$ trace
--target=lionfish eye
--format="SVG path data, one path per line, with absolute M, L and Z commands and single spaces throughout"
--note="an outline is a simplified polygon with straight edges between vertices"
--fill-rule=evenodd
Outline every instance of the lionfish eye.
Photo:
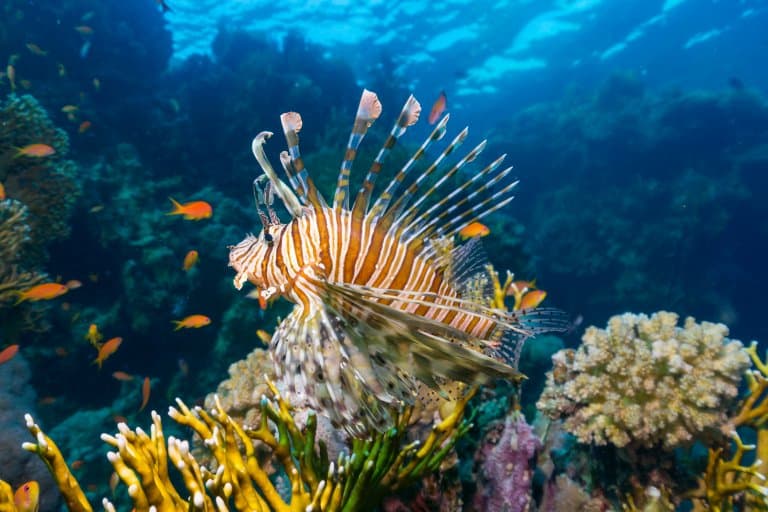
M 274 240 L 272 235 L 268 233 L 265 233 L 264 236 L 265 242 L 268 244 L 272 244 Z

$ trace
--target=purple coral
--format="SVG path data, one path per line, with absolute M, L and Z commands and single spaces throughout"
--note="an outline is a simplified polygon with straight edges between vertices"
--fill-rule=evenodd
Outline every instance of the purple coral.
M 476 461 L 479 466 L 477 477 L 478 490 L 474 498 L 473 506 L 475 510 L 506 512 L 517 512 L 529 510 L 531 501 L 532 468 L 530 462 L 542 444 L 521 414 L 514 413 L 507 416 L 503 424 L 499 423 L 486 434 L 482 446 L 476 454 Z

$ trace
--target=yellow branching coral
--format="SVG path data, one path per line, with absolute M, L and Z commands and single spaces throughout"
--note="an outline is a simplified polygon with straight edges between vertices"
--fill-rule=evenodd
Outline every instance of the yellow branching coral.
M 575 351 L 560 351 L 553 356 L 554 369 L 548 373 L 546 387 L 536 406 L 553 419 L 564 418 L 564 428 L 585 443 L 606 444 L 672 448 L 698 437 L 708 429 L 716 429 L 727 422 L 727 406 L 737 394 L 742 374 L 749 364 L 749 357 L 741 343 L 727 338 L 727 326 L 706 322 L 698 323 L 692 318 L 687 318 L 683 327 L 677 325 L 678 315 L 659 311 L 651 316 L 628 314 L 611 317 L 607 329 L 589 327 L 583 337 L 583 344 Z
M 721 447 L 710 448 L 706 470 L 698 480 L 698 487 L 686 495 L 692 502 L 694 511 L 715 511 L 732 510 L 736 501 L 746 503 L 750 510 L 768 510 L 768 430 L 766 426 L 768 419 L 768 358 L 764 360 L 759 357 L 756 342 L 752 342 L 747 352 L 755 368 L 746 372 L 748 392 L 741 402 L 736 413 L 723 427 L 733 440 L 733 451 Z M 745 445 L 736 430 L 738 428 L 754 429 L 756 442 L 752 445 Z M 751 453 L 756 456 L 751 464 L 743 462 L 746 453 Z
M 274 400 L 262 399 L 259 427 L 247 430 L 227 414 L 219 402 L 210 412 L 200 408 L 191 409 L 177 399 L 178 408 L 170 408 L 169 415 L 178 423 L 192 429 L 211 454 L 210 464 L 204 466 L 193 456 L 188 442 L 171 437 L 165 440 L 159 415 L 152 413 L 153 423 L 149 433 L 120 424 L 115 435 L 102 434 L 102 439 L 115 449 L 107 457 L 125 486 L 137 512 L 194 510 L 205 511 L 341 511 L 370 510 L 385 494 L 417 481 L 427 473 L 435 471 L 458 439 L 470 428 L 462 419 L 464 407 L 474 393 L 469 393 L 444 420 L 434 426 L 423 442 L 404 443 L 411 409 L 404 410 L 390 430 L 352 441 L 349 452 L 330 461 L 322 445 L 315 446 L 316 418 L 311 414 L 303 431 L 297 427 L 290 408 L 269 382 Z M 70 510 L 80 512 L 92 510 L 55 445 L 28 416 L 26 424 L 38 442 L 25 444 L 26 449 L 36 452 L 46 461 L 62 491 Z M 254 439 L 269 447 L 290 481 L 290 496 L 285 496 L 260 463 L 254 447 Z M 174 486 L 170 473 L 171 465 L 181 474 L 185 489 L 180 491 Z M 102 503 L 107 511 L 115 511 L 115 506 L 105 498 Z

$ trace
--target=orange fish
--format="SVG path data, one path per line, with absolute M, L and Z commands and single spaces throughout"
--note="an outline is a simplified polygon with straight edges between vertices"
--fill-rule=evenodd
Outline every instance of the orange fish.
M 5 188 L 2 182 L 0 182 L 0 201 L 6 199 L 6 193 Z
M 116 371 L 112 373 L 113 378 L 114 378 L 119 381 L 126 382 L 134 380 L 134 376 L 126 372 L 122 371 Z
M 43 56 L 47 55 L 48 52 L 43 50 L 37 45 L 33 43 L 27 43 L 26 46 L 29 51 L 34 54 L 39 56 Z
M 100 333 L 96 324 L 92 323 L 89 327 L 87 332 L 84 338 L 89 341 L 94 347 L 99 348 L 98 344 L 103 338 L 102 334 Z
M 13 358 L 17 353 L 19 349 L 19 344 L 13 344 L 0 351 L 0 365 L 7 362 Z
M 112 473 L 109 480 L 109 487 L 113 497 L 115 496 L 116 489 L 119 482 L 120 481 L 119 476 L 117 472 L 112 472 Z
M 169 198 L 174 207 L 173 211 L 167 213 L 167 215 L 184 215 L 185 220 L 196 220 L 194 221 L 210 218 L 212 215 L 212 208 L 210 204 L 204 201 L 194 201 L 183 204 L 181 204 L 172 198 Z
M 198 251 L 194 250 L 190 250 L 186 255 L 183 261 L 183 267 L 182 267 L 184 271 L 188 271 L 197 263 L 199 256 Z
M 78 111 L 79 107 L 75 105 L 68 104 L 61 108 L 61 112 L 69 114 L 74 113 Z
M 263 291 L 258 288 L 256 288 L 250 292 L 245 297 L 258 300 L 259 305 L 262 310 L 266 310 L 268 305 L 267 300 L 261 292 Z
M 81 123 L 78 128 L 78 132 L 79 134 L 83 134 L 85 132 L 90 128 L 92 123 L 90 121 L 86 120 Z
M 109 357 L 116 352 L 122 342 L 122 337 L 116 337 L 109 340 L 102 345 L 99 349 L 97 357 L 93 362 L 98 365 L 99 369 L 101 369 L 103 362 Z
M 39 405 L 43 405 L 43 406 L 47 405 L 51 405 L 55 403 L 57 401 L 56 397 L 50 396 L 46 396 L 41 398 L 38 402 Z
M 142 402 L 139 411 L 142 411 L 146 406 L 149 400 L 151 387 L 151 382 L 149 377 L 145 377 L 142 386 Z
M 112 418 L 115 423 L 127 423 L 127 418 L 121 415 L 113 415 L 113 418 Z
M 430 112 L 428 120 L 429 124 L 431 125 L 435 124 L 440 117 L 447 108 L 447 97 L 445 92 L 441 90 L 441 92 L 437 99 L 434 103 Z
M 94 31 L 92 27 L 85 25 L 82 25 L 74 27 L 74 31 L 75 30 L 82 35 L 87 36 L 92 35 Z
M 478 237 L 484 237 L 490 233 L 490 229 L 482 223 L 478 222 L 473 222 L 461 229 L 458 234 L 463 239 L 473 238 Z
M 6 70 L 6 75 L 10 84 L 12 92 L 13 90 L 14 92 L 16 88 L 15 77 L 15 68 L 12 64 L 8 64 Z
M 174 330 L 178 330 L 184 328 L 198 328 L 209 325 L 211 323 L 211 319 L 207 316 L 198 314 L 193 314 L 195 315 L 190 315 L 179 321 L 173 321 L 176 326 Z
M 70 290 L 76 289 L 81 287 L 82 286 L 82 282 L 78 280 L 69 280 L 63 285 Z
M 520 304 L 520 309 L 532 309 L 538 307 L 541 303 L 546 297 L 547 293 L 542 290 L 536 290 L 528 292 L 524 295 Z
M 66 285 L 51 282 L 49 283 L 40 284 L 22 292 L 18 290 L 16 293 L 20 296 L 16 303 L 19 304 L 27 300 L 31 301 L 50 300 L 66 293 L 70 290 Z
M 62 346 L 56 346 L 55 351 L 56 355 L 60 357 L 65 357 L 69 354 L 66 348 Z
M 38 512 L 39 508 L 39 484 L 35 481 L 29 481 L 20 486 L 14 493 L 14 502 L 17 512 Z
M 271 335 L 266 331 L 262 329 L 260 329 L 256 331 L 257 336 L 264 344 L 269 345 L 271 341 Z
M 71 467 L 73 470 L 77 470 L 81 468 L 82 468 L 85 463 L 85 461 L 81 459 L 79 459 L 72 462 Z
M 17 149 L 17 154 L 13 157 L 18 157 L 23 156 L 39 158 L 50 156 L 56 153 L 54 148 L 49 145 L 40 143 L 35 143 Z

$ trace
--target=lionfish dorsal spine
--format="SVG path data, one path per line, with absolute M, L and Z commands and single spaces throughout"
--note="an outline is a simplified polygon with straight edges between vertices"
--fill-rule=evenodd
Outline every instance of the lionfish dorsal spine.
M 383 165 L 384 160 L 396 144 L 399 138 L 404 134 L 408 127 L 412 126 L 418 121 L 421 110 L 420 104 L 413 95 L 410 95 L 403 107 L 387 138 L 379 151 L 366 176 L 353 205 L 353 216 L 360 217 L 367 211 L 376 180 Z
M 400 185 L 405 179 L 414 163 L 425 155 L 427 150 L 432 143 L 441 139 L 446 134 L 446 126 L 450 116 L 447 113 L 436 126 L 428 137 L 411 157 L 403 166 L 388 185 L 386 189 L 382 192 L 368 213 L 369 216 L 375 219 L 381 217 L 386 211 L 393 197 Z
M 352 165 L 357 154 L 357 150 L 367 131 L 372 124 L 381 114 L 382 107 L 376 94 L 364 88 L 360 101 L 353 126 L 338 176 L 336 190 L 334 196 L 334 209 L 340 208 L 349 209 L 349 183 Z
M 398 211 L 394 212 L 398 219 L 397 224 L 401 224 L 405 222 L 409 222 L 415 217 L 419 210 L 419 208 L 439 187 L 454 175 L 466 164 L 473 161 L 486 146 L 487 142 L 484 140 L 457 162 L 428 190 L 419 196 L 417 200 L 406 210 L 402 214 Z M 422 174 L 412 186 L 413 192 L 403 197 L 404 202 L 400 207 L 401 212 L 406 206 L 408 201 L 414 197 L 420 183 L 436 168 L 439 162 L 435 162 L 435 164 Z
M 446 216 L 455 211 L 469 200 L 469 194 L 486 189 L 489 183 L 492 185 L 506 177 L 511 172 L 512 167 L 507 168 L 490 178 L 487 177 L 494 172 L 506 157 L 506 154 L 501 156 L 445 196 L 412 220 L 404 231 L 412 233 L 411 238 L 422 235 L 425 231 L 441 222 Z M 430 193 L 441 185 L 443 180 L 449 176 L 450 171 L 424 195 Z M 476 182 L 480 182 L 479 187 L 475 190 L 467 192 Z M 455 167 L 450 170 L 455 172 Z
M 395 219 L 390 229 L 390 233 L 403 233 L 400 229 L 405 217 L 400 214 L 414 196 L 418 190 L 422 182 L 438 169 L 443 160 L 462 144 L 468 135 L 468 128 L 465 127 L 427 168 L 415 179 L 392 205 L 386 215 Z
M 293 112 L 282 113 L 280 119 L 288 148 L 287 159 L 281 154 L 281 160 L 288 176 L 290 183 L 303 203 L 308 203 L 317 208 L 324 208 L 326 204 L 315 185 L 305 166 L 303 159 L 300 154 L 298 134 L 302 128 L 303 122 L 300 114 Z
M 251 146 L 253 154 L 263 171 L 267 176 L 274 187 L 274 191 L 283 202 L 291 215 L 295 218 L 302 216 L 303 212 L 300 202 L 296 195 L 291 188 L 280 179 L 267 158 L 263 148 L 264 142 L 274 134 L 271 132 L 263 131 L 254 138 Z

